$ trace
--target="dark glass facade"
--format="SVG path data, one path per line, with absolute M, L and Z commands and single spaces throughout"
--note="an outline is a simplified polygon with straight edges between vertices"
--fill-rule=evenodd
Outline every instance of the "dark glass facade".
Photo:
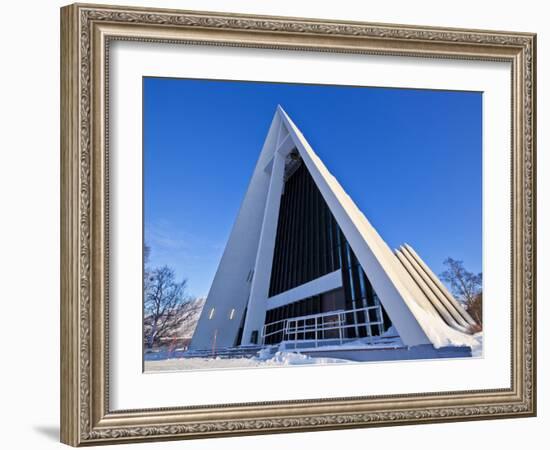
M 304 164 L 302 164 L 286 182 L 281 201 L 269 293 L 270 297 L 298 286 L 336 270 L 341 267 L 339 247 L 339 229 L 327 205 Z
M 286 182 L 281 201 L 269 293 L 271 297 L 339 269 L 342 269 L 343 285 L 341 289 L 308 298 L 267 311 L 265 323 L 268 324 L 290 318 L 338 310 L 348 310 L 380 305 L 380 309 L 353 312 L 346 315 L 346 324 L 352 324 L 352 327 L 346 328 L 345 337 L 356 338 L 381 334 L 390 327 L 391 323 L 365 273 L 304 164 L 300 166 Z M 283 338 L 282 333 L 270 336 L 265 342 L 269 344 L 279 342 Z M 270 333 L 282 328 L 282 322 L 270 326 L 266 333 Z M 382 326 L 372 325 L 369 330 L 366 322 L 383 322 Z
M 355 255 L 345 238 L 342 249 L 342 257 L 343 263 L 342 272 L 344 292 L 345 294 L 346 310 L 355 309 L 359 309 L 374 306 L 380 306 L 380 310 L 372 309 L 365 311 L 359 311 L 347 314 L 346 318 L 346 322 L 355 324 L 355 327 L 347 328 L 347 337 L 351 338 L 364 337 L 369 335 L 365 322 L 383 322 L 382 329 L 377 325 L 371 325 L 371 335 L 378 335 L 382 333 L 391 326 L 391 322 L 370 282 Z M 382 317 L 378 317 L 379 311 L 381 311 Z M 368 312 L 369 317 L 365 317 Z

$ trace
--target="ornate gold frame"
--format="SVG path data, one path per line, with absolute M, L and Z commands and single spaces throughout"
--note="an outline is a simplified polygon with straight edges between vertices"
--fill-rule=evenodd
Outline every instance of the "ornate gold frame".
M 61 8 L 61 441 L 74 446 L 152 440 L 207 437 L 450 421 L 532 416 L 536 414 L 535 263 L 536 259 L 535 162 L 535 67 L 536 38 L 535 34 L 394 25 L 219 13 L 149 9 L 76 4 Z M 480 391 L 416 394 L 367 398 L 327 399 L 150 410 L 110 411 L 108 397 L 108 310 L 107 287 L 108 283 L 107 198 L 108 127 L 106 63 L 109 55 L 109 42 L 116 39 L 334 52 L 414 56 L 418 57 L 509 61 L 512 67 L 512 333 L 512 388 Z

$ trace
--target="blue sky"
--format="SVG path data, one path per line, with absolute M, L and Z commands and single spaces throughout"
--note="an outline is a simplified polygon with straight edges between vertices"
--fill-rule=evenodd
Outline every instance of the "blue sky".
M 405 242 L 410 243 L 437 274 L 444 270 L 443 261 L 447 256 L 463 260 L 467 269 L 478 272 L 482 271 L 482 93 L 466 92 L 202 80 L 144 78 L 144 240 L 151 248 L 150 264 L 154 266 L 166 264 L 174 268 L 178 277 L 188 279 L 188 294 L 200 296 L 207 294 L 277 105 L 281 104 L 328 168 L 389 245 L 393 248 Z

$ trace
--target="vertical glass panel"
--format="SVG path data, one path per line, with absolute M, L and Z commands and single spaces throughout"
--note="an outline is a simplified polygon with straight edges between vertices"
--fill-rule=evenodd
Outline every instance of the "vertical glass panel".
M 332 218 L 330 214 L 327 207 L 327 215 L 329 216 L 327 219 L 328 237 L 329 241 L 328 250 L 330 258 L 329 260 L 330 270 L 332 271 L 336 269 L 335 265 L 334 244 L 333 235 Z
M 367 295 L 365 280 L 365 275 L 361 269 L 360 268 L 359 272 L 360 292 L 361 298 L 366 299 Z
M 348 271 L 350 287 L 350 291 L 351 299 L 354 303 L 356 299 L 355 289 L 354 286 L 352 270 L 353 269 L 349 268 Z
M 351 268 L 352 266 L 352 261 L 351 250 L 349 244 L 346 239 L 345 245 L 346 257 L 347 263 L 347 267 Z

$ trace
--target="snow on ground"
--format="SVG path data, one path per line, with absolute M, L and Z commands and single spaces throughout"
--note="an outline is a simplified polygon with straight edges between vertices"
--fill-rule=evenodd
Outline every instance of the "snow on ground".
M 173 357 L 169 357 L 165 354 L 159 355 L 162 359 L 153 358 L 149 355 L 150 359 L 145 360 L 145 372 L 157 372 L 191 370 L 205 370 L 235 368 L 258 368 L 329 364 L 335 363 L 342 364 L 356 364 L 357 362 L 343 359 L 322 357 L 314 357 L 295 352 L 289 347 L 288 351 L 278 351 L 274 353 L 268 348 L 261 350 L 256 357 L 243 357 L 223 358 L 218 356 L 213 358 L 201 357 L 181 357 L 184 352 L 172 353 Z M 366 338 L 349 341 L 339 345 L 318 347 L 319 350 L 341 349 L 390 348 L 399 348 L 403 345 L 400 339 L 392 334 L 391 328 L 379 342 L 374 342 Z M 472 357 L 481 357 L 483 353 L 483 332 L 469 336 L 471 340 Z
M 206 369 L 239 368 L 277 367 L 307 365 L 342 363 L 354 363 L 351 361 L 334 358 L 325 358 L 327 357 L 316 358 L 301 354 L 290 352 L 278 352 L 274 354 L 270 354 L 266 351 L 261 351 L 259 356 L 251 358 L 178 358 L 150 361 L 145 361 L 145 372 L 172 371 Z
M 478 344 L 474 335 L 467 334 L 450 327 L 438 316 L 434 313 L 430 313 L 424 309 L 417 303 L 411 303 L 410 308 L 425 332 L 432 344 L 436 349 L 449 346 L 460 347 L 466 346 L 472 348 Z

